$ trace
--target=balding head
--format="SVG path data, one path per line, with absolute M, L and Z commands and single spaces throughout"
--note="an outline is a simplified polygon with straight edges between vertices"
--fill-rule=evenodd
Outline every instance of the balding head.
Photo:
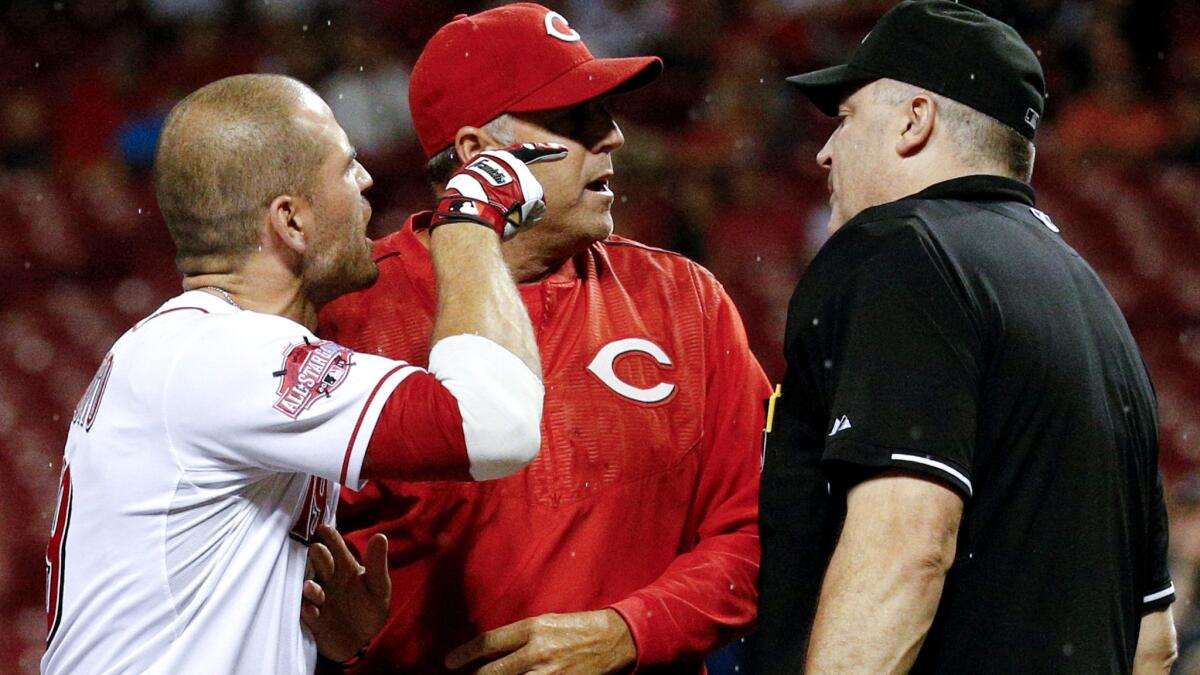
M 217 264 L 232 264 L 258 247 L 265 227 L 263 217 L 270 202 L 280 194 L 309 195 L 326 150 L 319 137 L 297 120 L 295 114 L 318 96 L 302 82 L 281 75 L 240 75 L 213 82 L 187 96 L 167 116 L 159 142 L 155 163 L 157 200 L 177 250 L 176 263 L 185 274 Z

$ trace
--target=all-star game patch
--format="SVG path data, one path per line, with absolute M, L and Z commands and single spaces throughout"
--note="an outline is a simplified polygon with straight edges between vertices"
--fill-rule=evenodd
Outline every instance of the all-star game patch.
M 285 350 L 282 368 L 273 374 L 281 380 L 277 392 L 279 397 L 273 408 L 295 419 L 322 396 L 329 396 L 345 379 L 353 364 L 351 360 L 353 351 L 330 341 L 311 342 L 306 340 L 290 346 Z

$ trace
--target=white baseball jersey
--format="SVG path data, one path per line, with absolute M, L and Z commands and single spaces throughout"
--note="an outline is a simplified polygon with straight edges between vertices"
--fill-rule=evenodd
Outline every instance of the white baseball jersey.
M 75 412 L 67 442 L 59 501 L 47 556 L 48 649 L 41 663 L 43 673 L 312 673 L 317 647 L 299 621 L 308 541 L 321 521 L 332 522 L 340 483 L 358 489 L 360 468 L 379 415 L 393 389 L 420 368 L 376 356 L 360 354 L 316 337 L 303 326 L 281 317 L 240 310 L 208 293 L 193 290 L 171 300 L 116 341 Z M 471 359 L 518 359 L 493 343 L 474 336 L 454 336 L 438 343 L 457 355 L 472 351 Z M 534 377 L 524 366 L 518 383 Z

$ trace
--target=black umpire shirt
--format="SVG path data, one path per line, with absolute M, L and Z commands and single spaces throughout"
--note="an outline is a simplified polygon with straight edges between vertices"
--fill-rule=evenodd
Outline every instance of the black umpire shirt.
M 1063 241 L 1051 219 L 1033 207 L 1033 190 L 1022 182 L 995 176 L 969 176 L 937 184 L 911 197 L 865 210 L 835 232 L 806 270 L 790 303 L 785 340 L 787 370 L 766 446 L 760 509 L 763 546 L 758 664 L 767 673 L 800 673 L 822 577 L 844 519 L 846 490 L 884 469 L 914 472 L 940 481 L 965 500 L 957 550 L 935 618 L 913 673 L 1129 673 L 1143 613 L 1172 603 L 1174 591 L 1166 566 L 1167 524 L 1158 465 L 1156 401 L 1146 368 L 1122 314 L 1094 271 Z

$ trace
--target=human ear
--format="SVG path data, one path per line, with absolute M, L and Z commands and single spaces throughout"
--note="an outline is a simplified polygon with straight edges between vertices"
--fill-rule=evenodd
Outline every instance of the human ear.
M 506 144 L 499 142 L 487 129 L 470 126 L 463 126 L 456 134 L 454 148 L 457 156 L 464 164 L 480 152 L 489 149 L 501 147 Z
M 311 209 L 306 208 L 300 199 L 291 195 L 284 194 L 276 197 L 268 204 L 267 218 L 269 230 L 280 243 L 284 247 L 302 256 L 307 249 L 306 228 L 309 224 Z
M 896 153 L 903 158 L 914 155 L 924 148 L 931 138 L 938 111 L 936 101 L 926 93 L 922 92 L 914 96 L 902 107 L 900 112 L 903 125 L 901 134 L 896 144 Z

